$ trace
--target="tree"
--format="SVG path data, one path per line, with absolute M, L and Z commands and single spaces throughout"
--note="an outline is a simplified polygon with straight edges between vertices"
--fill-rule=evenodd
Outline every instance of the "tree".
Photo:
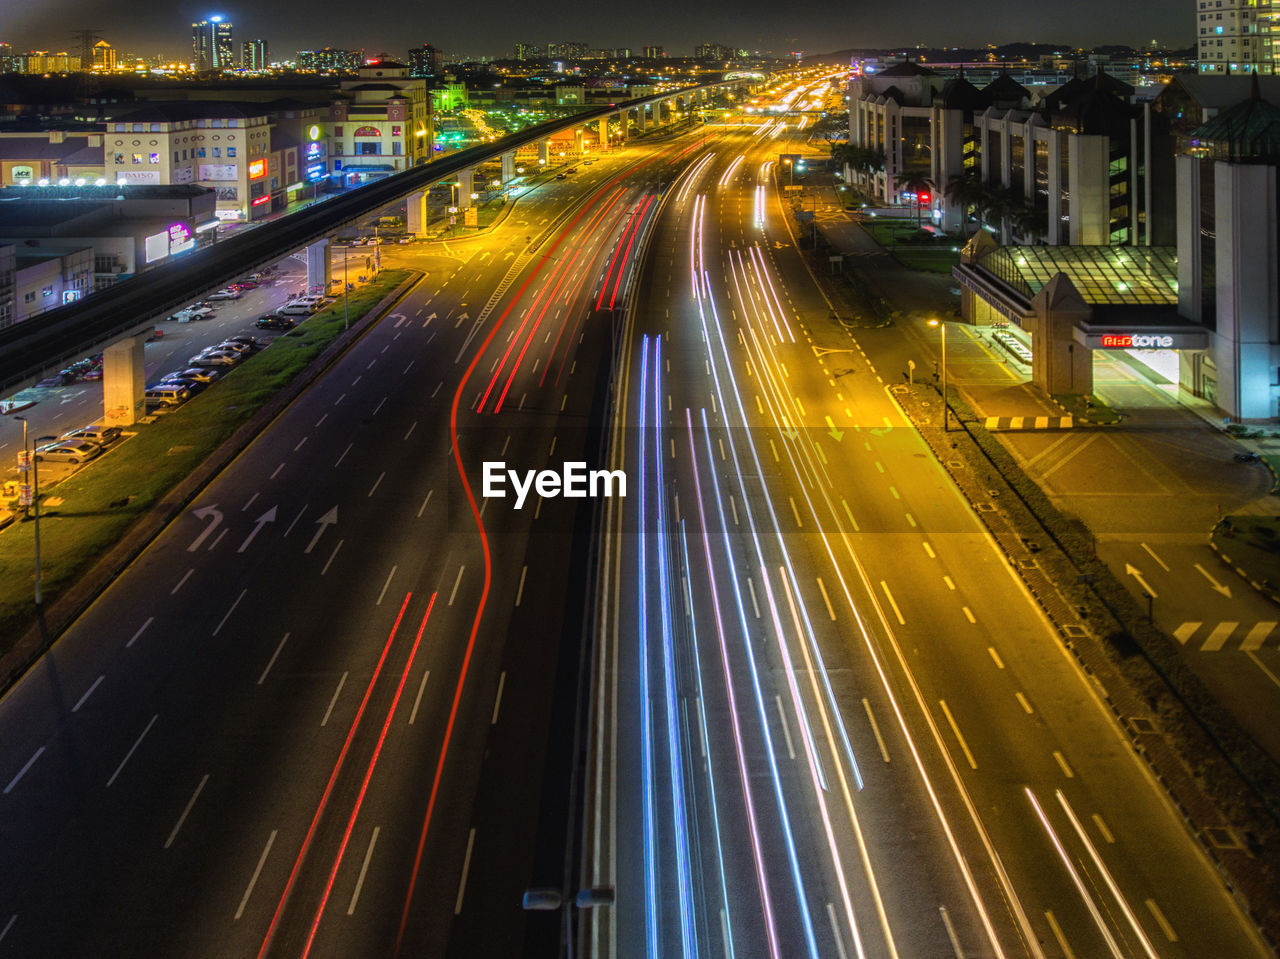
M 920 195 L 930 193 L 936 189 L 931 179 L 920 172 L 905 172 L 896 176 L 894 185 L 897 192 L 902 193 L 911 193 L 916 195 L 917 229 L 921 227 L 921 208 Z
M 984 200 L 984 189 L 978 175 L 972 171 L 966 172 L 952 176 L 944 188 L 944 194 L 950 203 L 960 208 L 961 221 L 960 225 L 962 241 L 967 237 L 967 224 L 971 209 L 977 216 Z

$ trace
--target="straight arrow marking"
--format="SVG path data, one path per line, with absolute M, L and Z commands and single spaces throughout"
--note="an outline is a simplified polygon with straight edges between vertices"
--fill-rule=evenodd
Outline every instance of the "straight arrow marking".
M 254 528 L 249 534 L 238 549 L 238 553 L 244 552 L 254 539 L 258 533 L 266 523 L 275 521 L 276 517 L 277 509 L 273 506 L 256 520 Z

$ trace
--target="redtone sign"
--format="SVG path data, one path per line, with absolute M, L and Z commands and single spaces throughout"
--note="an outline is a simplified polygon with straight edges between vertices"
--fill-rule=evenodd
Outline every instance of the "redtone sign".
M 1101 338 L 1101 348 L 1171 348 L 1173 344 L 1173 337 L 1169 335 L 1155 334 L 1103 334 Z

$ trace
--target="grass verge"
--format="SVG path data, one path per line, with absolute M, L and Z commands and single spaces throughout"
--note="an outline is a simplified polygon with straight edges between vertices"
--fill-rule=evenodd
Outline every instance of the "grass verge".
M 1054 400 L 1071 414 L 1077 422 L 1086 422 L 1096 425 L 1120 423 L 1121 415 L 1095 396 L 1064 395 L 1053 395 Z
M 345 331 L 342 302 L 321 311 L 181 407 L 159 417 L 155 423 L 138 425 L 136 434 L 93 463 L 52 488 L 41 490 L 40 548 L 44 602 L 49 605 L 124 535 L 128 528 L 157 503 L 212 452 Z M 0 534 L 0 655 L 7 653 L 32 623 L 34 582 L 34 522 L 17 522 Z M 373 282 L 349 295 L 348 307 L 353 320 L 365 314 L 409 275 L 405 270 L 383 271 Z

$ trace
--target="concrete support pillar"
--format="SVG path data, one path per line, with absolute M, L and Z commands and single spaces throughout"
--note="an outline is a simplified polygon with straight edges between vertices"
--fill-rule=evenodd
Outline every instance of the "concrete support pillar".
M 628 111 L 620 111 L 617 117 L 618 125 L 618 131 L 619 143 L 625 142 L 628 136 L 630 119 Z
M 406 201 L 407 215 L 406 219 L 407 233 L 414 235 L 425 235 L 427 224 L 426 200 L 427 196 L 426 191 L 420 191 L 409 195 Z
M 574 130 L 574 151 L 579 157 L 584 153 L 584 131 L 580 128 Z
M 501 179 L 504 185 L 515 177 L 516 154 L 513 152 L 501 154 Z
M 646 129 L 646 113 L 648 108 L 647 105 L 643 104 L 637 107 L 637 122 L 636 124 L 638 132 L 644 133 Z
M 1069 244 L 1074 245 L 1108 245 L 1110 241 L 1110 214 L 1109 137 L 1102 135 L 1068 134 L 1069 163 L 1068 167 L 1069 225 Z
M 471 196 L 474 186 L 474 167 L 459 172 L 457 183 L 457 205 L 460 210 L 465 210 L 471 207 L 473 202 Z
M 317 292 L 324 293 L 328 291 L 329 283 L 331 277 L 329 240 L 325 238 L 311 244 L 306 248 L 307 266 L 307 282 L 308 292 Z
M 546 166 L 549 162 L 549 149 L 550 141 L 543 140 L 538 142 L 538 156 L 540 166 Z
M 1076 337 L 1077 328 L 1088 323 L 1093 312 L 1066 275 L 1058 272 L 1030 302 L 1035 316 L 1027 322 L 1031 338 L 1033 383 L 1051 395 L 1088 395 L 1092 393 L 1092 350 L 1085 344 L 1083 336 Z
M 146 334 L 139 334 L 110 345 L 104 350 L 103 371 L 103 394 L 104 412 L 103 421 L 105 425 L 122 427 L 134 424 L 145 415 L 145 376 L 144 347 Z
M 599 120 L 597 133 L 599 146 L 601 150 L 606 149 L 610 145 L 609 136 L 609 125 L 608 118 L 606 117 Z

